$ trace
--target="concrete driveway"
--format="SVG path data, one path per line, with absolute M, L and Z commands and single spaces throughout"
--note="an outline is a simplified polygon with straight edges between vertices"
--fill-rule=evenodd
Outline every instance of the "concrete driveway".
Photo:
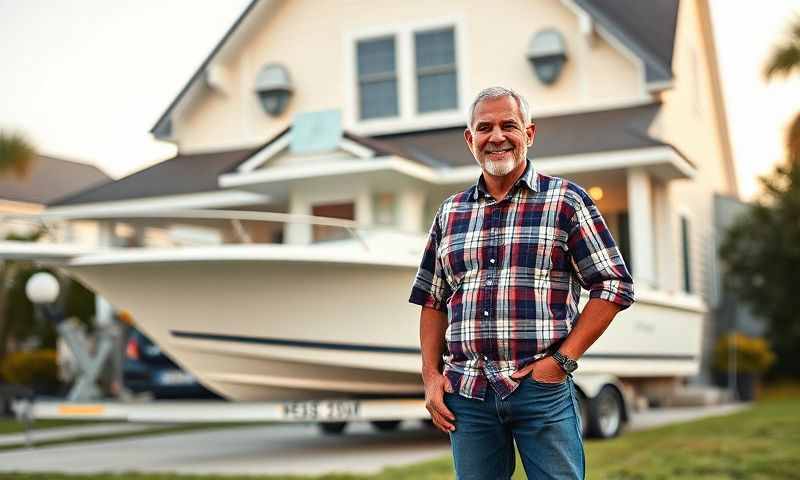
M 449 454 L 449 441 L 444 434 L 420 426 L 419 422 L 406 422 L 398 432 L 377 433 L 367 424 L 351 424 L 344 436 L 323 436 L 315 425 L 280 425 L 234 428 L 92 442 L 0 452 L 0 471 L 60 472 L 71 473 L 121 472 L 174 472 L 188 474 L 319 474 L 335 472 L 374 473 L 388 466 L 397 466 L 420 462 Z M 637 430 L 710 416 L 729 414 L 750 406 L 744 404 L 711 407 L 658 409 L 634 414 L 627 430 Z

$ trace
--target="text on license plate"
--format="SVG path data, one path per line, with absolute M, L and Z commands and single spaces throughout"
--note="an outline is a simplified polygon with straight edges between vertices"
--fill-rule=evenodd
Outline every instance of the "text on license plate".
M 328 400 L 322 401 L 286 402 L 283 405 L 283 415 L 286 420 L 305 420 L 324 421 L 353 419 L 361 414 L 361 406 L 358 401 L 344 400 Z

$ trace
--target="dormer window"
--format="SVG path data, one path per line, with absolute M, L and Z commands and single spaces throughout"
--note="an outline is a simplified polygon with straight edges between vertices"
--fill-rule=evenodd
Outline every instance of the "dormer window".
M 457 19 L 427 20 L 416 23 L 405 23 L 349 34 L 347 61 L 348 76 L 351 80 L 345 93 L 346 106 L 343 112 L 343 124 L 357 133 L 370 134 L 458 125 L 464 124 L 461 108 L 467 100 L 462 97 L 468 89 L 463 73 L 459 76 L 458 70 L 467 68 L 468 59 L 463 49 L 464 39 L 460 37 L 463 28 Z
M 384 38 L 358 41 L 357 46 L 357 62 L 359 94 L 359 115 L 361 120 L 368 119 L 390 117 L 396 117 L 399 111 L 398 102 L 398 88 L 395 47 L 395 37 Z

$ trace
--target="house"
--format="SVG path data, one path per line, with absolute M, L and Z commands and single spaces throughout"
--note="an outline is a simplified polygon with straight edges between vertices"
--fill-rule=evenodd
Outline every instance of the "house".
M 689 376 L 702 381 L 706 376 L 718 286 L 714 245 L 714 195 L 738 196 L 707 0 L 517 0 L 500 3 L 463 1 L 401 2 L 352 0 L 337 2 L 259 0 L 250 4 L 166 109 L 151 130 L 155 137 L 176 143 L 178 156 L 129 176 L 50 203 L 48 210 L 65 216 L 175 208 L 219 208 L 317 215 L 355 220 L 361 225 L 395 228 L 425 234 L 438 203 L 449 194 L 472 184 L 481 172 L 464 144 L 465 111 L 472 97 L 484 86 L 509 85 L 528 98 L 539 131 L 530 155 L 540 172 L 572 179 L 592 193 L 636 279 L 638 302 L 615 321 L 626 333 L 615 338 L 604 334 L 587 354 L 595 368 L 620 374 L 651 400 Z M 310 244 L 332 234 L 309 226 L 226 226 L 204 236 L 201 225 L 183 221 L 166 236 L 173 240 L 219 242 L 234 239 Z M 164 231 L 133 221 L 116 224 L 105 233 L 113 244 L 141 245 L 164 240 Z M 614 341 L 615 355 L 601 353 Z
M 57 201 L 58 199 L 96 185 L 108 183 L 112 179 L 97 168 L 91 165 L 61 159 L 46 155 L 37 155 L 32 162 L 30 169 L 25 176 L 19 177 L 12 174 L 0 177 L 0 215 L 23 215 L 39 213 L 45 208 L 46 204 Z M 6 220 L 0 227 L 0 236 L 5 239 L 9 234 L 26 235 L 33 231 L 33 226 L 28 222 Z

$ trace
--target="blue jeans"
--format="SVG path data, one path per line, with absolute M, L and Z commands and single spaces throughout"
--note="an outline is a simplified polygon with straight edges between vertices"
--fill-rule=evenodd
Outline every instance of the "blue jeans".
M 563 383 L 547 383 L 536 381 L 529 377 L 523 379 L 515 391 L 504 400 L 500 399 L 489 385 L 483 401 L 445 393 L 445 403 L 455 416 L 455 430 L 450 435 L 457 479 L 468 480 L 509 479 L 515 471 L 514 443 L 516 443 L 528 479 L 555 479 L 562 480 L 583 479 L 585 475 L 585 463 L 578 400 L 572 378 L 568 375 Z

